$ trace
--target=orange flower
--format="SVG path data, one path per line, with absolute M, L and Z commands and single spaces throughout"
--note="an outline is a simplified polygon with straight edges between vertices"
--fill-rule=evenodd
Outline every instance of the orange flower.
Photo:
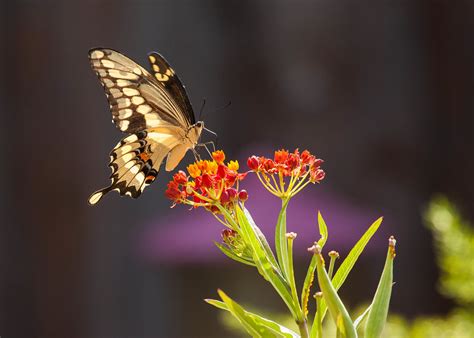
M 201 170 L 197 164 L 198 163 L 193 163 L 188 166 L 187 169 L 191 177 L 194 178 L 199 177 L 197 176 L 201 175 Z
M 225 159 L 225 153 L 221 150 L 217 150 L 212 153 L 212 157 L 217 163 L 218 164 L 223 164 L 223 163 Z
M 289 155 L 289 154 L 287 150 L 282 149 L 280 150 L 275 151 L 274 156 L 274 161 L 277 163 L 283 164 L 287 159 Z
M 239 165 L 238 161 L 234 160 L 236 161 L 229 161 L 227 165 L 229 169 L 234 171 L 238 171 L 239 167 Z
M 175 204 L 179 203 L 188 204 L 197 207 L 202 206 L 216 214 L 220 211 L 217 205 L 219 205 L 229 208 L 238 201 L 243 202 L 248 198 L 247 192 L 243 191 L 239 192 L 238 187 L 239 182 L 245 178 L 246 174 L 238 173 L 239 165 L 237 161 L 230 161 L 226 166 L 224 163 L 225 155 L 223 151 L 215 151 L 213 155 L 214 160 L 201 160 L 189 165 L 187 169 L 190 176 L 189 178 L 184 171 L 180 171 L 173 176 L 173 180 L 169 183 L 166 192 L 166 196 L 172 200 Z

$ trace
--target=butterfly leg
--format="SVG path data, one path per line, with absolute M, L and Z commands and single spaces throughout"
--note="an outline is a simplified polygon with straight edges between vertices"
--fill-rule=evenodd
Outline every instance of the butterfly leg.
M 211 158 L 212 158 L 212 156 L 211 152 L 207 146 L 208 144 L 212 144 L 213 151 L 215 151 L 215 145 L 213 141 L 208 141 L 210 142 L 200 143 L 195 146 L 197 146 L 204 147 Z
M 195 160 L 196 162 L 201 160 L 201 158 L 198 152 L 193 148 L 193 150 L 192 148 L 193 154 L 195 158 Z

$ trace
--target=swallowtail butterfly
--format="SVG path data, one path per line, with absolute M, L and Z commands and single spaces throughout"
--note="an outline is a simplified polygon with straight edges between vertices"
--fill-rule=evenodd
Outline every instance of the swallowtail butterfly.
M 96 48 L 89 51 L 89 59 L 92 68 L 96 73 L 105 91 L 116 127 L 128 135 L 119 142 L 111 152 L 109 165 L 112 170 L 110 186 L 94 192 L 88 200 L 91 205 L 96 204 L 106 193 L 115 190 L 120 194 L 136 198 L 154 181 L 160 169 L 162 162 L 166 161 L 165 169 L 170 172 L 178 165 L 188 150 L 195 152 L 194 148 L 198 144 L 204 124 L 202 121 L 195 122 L 194 112 L 182 83 L 168 63 L 161 55 L 155 52 L 149 53 L 148 57 L 151 67 L 151 73 L 132 60 L 115 50 L 102 48 Z

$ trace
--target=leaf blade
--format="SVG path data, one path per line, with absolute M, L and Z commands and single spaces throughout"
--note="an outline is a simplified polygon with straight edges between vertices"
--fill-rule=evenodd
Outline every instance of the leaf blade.
M 226 295 L 223 291 L 219 290 L 218 292 L 223 301 L 208 299 L 204 300 L 208 303 L 220 309 L 231 312 L 235 316 L 239 316 L 240 320 L 238 321 L 245 321 L 246 325 L 251 326 L 253 332 L 256 331 L 259 337 L 271 337 L 294 338 L 299 338 L 298 334 L 284 326 L 278 323 L 246 310 L 236 302 Z
M 395 240 L 392 236 L 389 240 L 389 246 L 383 271 L 368 315 L 365 327 L 365 338 L 377 338 L 381 336 L 387 318 L 393 282 L 393 263 L 395 256 Z
M 338 269 L 335 275 L 332 280 L 332 283 L 337 291 L 343 284 L 348 275 L 357 261 L 362 252 L 369 241 L 376 232 L 380 226 L 383 220 L 383 216 L 374 221 L 371 225 L 351 250 Z M 327 311 L 327 306 L 323 299 L 321 307 L 322 315 L 323 321 Z

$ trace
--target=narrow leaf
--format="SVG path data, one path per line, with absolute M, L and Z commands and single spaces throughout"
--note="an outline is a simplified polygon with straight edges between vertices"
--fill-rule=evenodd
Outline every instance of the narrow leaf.
M 248 243 L 252 249 L 254 261 L 259 271 L 266 280 L 269 281 L 288 307 L 294 318 L 300 318 L 299 309 L 297 305 L 294 302 L 292 297 L 290 288 L 286 280 L 282 275 L 278 266 L 274 266 L 270 257 L 268 257 L 261 240 L 257 234 L 255 228 L 250 223 L 246 216 L 240 207 L 236 205 L 236 213 L 240 229 L 243 233 L 241 235 L 246 243 Z
M 272 251 L 264 235 L 255 223 L 249 211 L 244 207 L 242 207 L 245 215 L 249 223 L 252 227 L 257 236 L 262 244 L 267 256 L 270 261 L 274 266 L 278 266 L 278 264 Z
M 240 257 L 227 248 L 226 246 L 221 244 L 217 242 L 214 242 L 215 244 L 225 255 L 234 260 L 241 263 L 252 266 L 255 266 L 255 263 L 251 262 Z
M 328 238 L 328 231 L 327 226 L 322 216 L 321 212 L 318 211 L 318 222 L 319 230 L 321 237 L 318 241 L 318 245 L 322 248 L 323 248 Z
M 324 261 L 320 251 L 320 247 L 315 246 L 315 251 L 317 266 L 317 272 L 318 282 L 331 315 L 336 325 L 338 331 L 338 335 L 340 334 L 344 337 L 353 338 L 357 338 L 356 330 L 348 313 L 337 293 L 324 267 Z
M 381 217 L 372 224 L 355 245 L 351 250 L 340 266 L 331 282 L 336 290 L 337 290 L 342 286 L 348 275 L 354 266 L 365 247 L 369 241 L 378 229 L 384 219 Z M 327 308 L 324 300 L 321 307 L 322 315 L 323 320 L 326 314 Z
M 287 199 L 282 201 L 282 207 L 278 217 L 277 223 L 275 231 L 275 248 L 277 255 L 278 261 L 281 267 L 284 276 L 287 280 L 290 273 L 287 242 L 285 236 L 287 232 L 286 219 L 286 215 L 289 199 Z
M 371 305 L 369 305 L 369 306 L 354 322 L 354 326 L 355 326 L 357 330 L 358 328 L 359 330 L 360 326 L 364 320 L 367 316 L 371 308 Z
M 298 338 L 299 335 L 286 327 L 268 319 L 251 312 L 244 310 L 238 303 L 227 296 L 224 292 L 219 290 L 219 295 L 225 302 L 221 302 L 213 299 L 206 299 L 205 301 L 218 308 L 224 310 L 231 312 L 237 319 L 240 323 L 245 322 L 247 325 L 241 324 L 247 329 L 247 326 L 252 327 L 251 331 L 247 330 L 251 335 L 255 331 L 258 333 L 253 337 L 271 337 L 294 338 Z
M 377 338 L 381 336 L 387 317 L 393 282 L 393 263 L 395 255 L 395 240 L 392 235 L 389 240 L 389 246 L 384 269 L 370 309 L 365 327 L 365 338 Z
M 314 275 L 316 268 L 316 259 L 314 255 L 313 255 L 307 271 L 303 286 L 301 297 L 301 302 L 305 317 L 305 319 L 308 313 L 307 308 L 312 285 L 314 280 Z M 328 231 L 327 226 L 320 212 L 318 212 L 318 224 L 320 236 L 321 236 L 317 244 L 322 248 L 323 248 L 327 240 L 328 236 Z

